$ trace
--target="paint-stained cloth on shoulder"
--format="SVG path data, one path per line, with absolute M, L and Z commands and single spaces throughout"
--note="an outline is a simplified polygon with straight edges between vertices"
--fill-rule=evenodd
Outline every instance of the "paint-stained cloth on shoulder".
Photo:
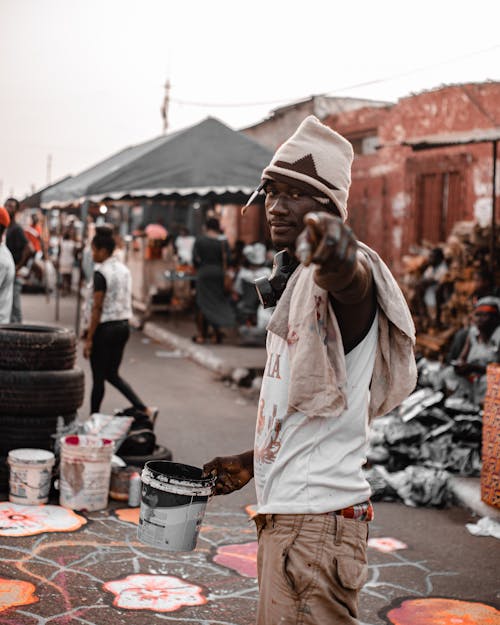
M 346 381 L 346 367 L 342 341 L 336 317 L 329 300 L 328 293 L 313 281 L 314 265 L 307 267 L 300 265 L 289 280 L 287 286 L 276 307 L 267 329 L 285 339 L 289 345 L 290 375 L 288 413 L 299 411 L 308 416 L 332 417 L 339 416 L 347 406 L 345 389 Z M 404 296 L 390 271 L 375 251 L 359 242 L 359 250 L 367 259 L 371 268 L 377 293 L 378 315 L 378 345 L 370 389 L 369 418 L 385 414 L 402 402 L 415 387 L 417 375 L 414 353 L 415 327 Z

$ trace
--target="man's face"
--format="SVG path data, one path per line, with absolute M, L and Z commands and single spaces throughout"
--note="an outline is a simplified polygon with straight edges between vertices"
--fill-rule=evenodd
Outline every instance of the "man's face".
M 5 204 L 5 208 L 6 208 L 12 220 L 12 219 L 15 214 L 17 210 L 17 206 L 15 202 L 11 200 L 8 200 Z
M 304 216 L 311 211 L 326 210 L 322 204 L 313 199 L 311 192 L 295 185 L 293 181 L 289 183 L 270 180 L 266 183 L 264 190 L 266 194 L 265 204 L 266 216 L 270 231 L 273 244 L 278 251 L 287 248 L 293 251 L 295 246 L 295 241 L 304 228 Z
M 481 331 L 486 331 L 494 330 L 500 323 L 500 316 L 494 313 L 478 310 L 474 311 L 474 312 L 474 321 L 477 328 Z
M 440 265 L 443 259 L 443 258 L 439 251 L 433 250 L 430 253 L 429 260 L 430 264 L 434 267 L 436 267 Z

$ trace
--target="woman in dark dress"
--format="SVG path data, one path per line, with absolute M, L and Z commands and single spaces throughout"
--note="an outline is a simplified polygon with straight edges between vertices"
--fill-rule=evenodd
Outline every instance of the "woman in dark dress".
M 220 327 L 233 327 L 235 323 L 235 316 L 233 308 L 224 291 L 224 269 L 228 266 L 230 253 L 228 244 L 226 239 L 221 238 L 219 222 L 216 218 L 209 218 L 206 223 L 205 234 L 196 238 L 193 249 L 193 262 L 197 270 L 196 301 L 197 306 L 196 321 L 198 334 L 193 337 L 193 341 L 202 344 L 206 342 L 209 336 L 209 326 L 213 327 L 215 343 L 221 343 L 223 336 Z

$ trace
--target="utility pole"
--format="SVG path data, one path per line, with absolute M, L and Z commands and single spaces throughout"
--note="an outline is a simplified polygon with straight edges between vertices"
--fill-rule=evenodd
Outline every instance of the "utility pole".
M 167 79 L 165 86 L 165 93 L 164 98 L 161 109 L 161 114 L 163 121 L 163 134 L 166 134 L 168 130 L 168 117 L 170 98 L 170 92 L 171 86 L 170 79 Z
M 47 180 L 47 185 L 50 185 L 51 183 L 51 176 L 52 160 L 52 156 L 53 155 L 49 154 L 47 156 L 47 165 L 46 169 L 47 173 L 47 177 L 46 182 Z

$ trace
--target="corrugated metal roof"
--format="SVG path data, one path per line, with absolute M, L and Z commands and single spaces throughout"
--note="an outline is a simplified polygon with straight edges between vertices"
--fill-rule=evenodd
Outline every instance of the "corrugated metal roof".
M 406 140 L 401 143 L 411 147 L 414 150 L 418 150 L 449 146 L 479 143 L 496 141 L 500 140 L 500 127 L 477 129 L 466 131 L 434 134 Z

